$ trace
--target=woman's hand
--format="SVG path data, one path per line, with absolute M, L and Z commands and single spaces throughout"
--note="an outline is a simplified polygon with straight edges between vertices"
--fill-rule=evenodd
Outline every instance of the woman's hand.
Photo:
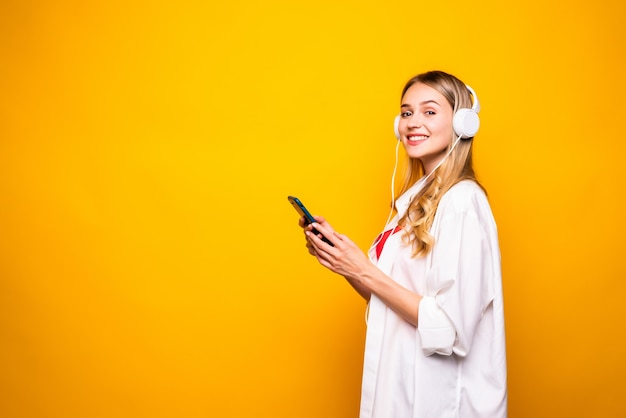
M 345 235 L 337 233 L 327 221 L 322 217 L 315 217 L 316 223 L 305 226 L 305 233 L 307 237 L 307 246 L 310 254 L 314 255 L 323 266 L 334 272 L 343 276 L 352 282 L 361 283 L 361 276 L 369 270 L 375 267 L 361 249 Z M 332 246 L 322 240 L 322 238 L 311 231 L 315 229 L 329 241 L 334 245 Z
M 299 218 L 299 226 L 305 230 L 305 234 L 306 236 L 306 231 L 312 231 L 313 227 L 309 224 L 307 223 L 307 219 L 303 216 Z M 306 242 L 307 242 L 306 246 L 308 250 L 308 251 L 311 255 L 316 256 L 315 250 L 307 238 Z M 319 216 L 314 216 L 316 222 L 321 223 L 326 223 L 325 219 L 323 217 Z

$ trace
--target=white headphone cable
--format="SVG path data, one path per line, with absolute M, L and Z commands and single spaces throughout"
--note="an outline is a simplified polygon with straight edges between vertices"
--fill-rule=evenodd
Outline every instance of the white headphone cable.
M 391 180 L 391 205 L 390 203 L 391 208 L 384 226 L 387 226 L 392 216 L 395 205 L 395 178 L 397 170 L 398 164 L 398 159 L 399 161 L 398 154 L 399 146 L 401 141 L 398 140 L 396 145 L 395 152 L 395 162 Z M 381 233 L 375 241 L 371 244 L 370 249 L 374 247 L 379 243 L 382 238 L 383 234 Z M 384 227 L 383 230 L 384 232 Z
M 399 161 L 398 154 L 399 146 L 401 141 L 397 141 L 396 147 L 395 150 L 395 162 L 392 176 L 391 181 L 391 209 L 388 216 L 386 223 L 385 221 L 385 226 L 388 224 L 394 209 L 395 205 L 395 180 L 398 164 L 398 159 Z

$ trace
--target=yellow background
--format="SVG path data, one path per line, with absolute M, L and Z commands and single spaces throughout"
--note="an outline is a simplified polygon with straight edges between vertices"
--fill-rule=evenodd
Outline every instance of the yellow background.
M 616 417 L 625 415 L 625 221 L 624 146 L 626 10 L 623 1 L 487 1 L 393 2 L 324 0 L 313 2 L 232 0 L 228 2 L 3 0 L 0 11 L 0 417 L 357 417 L 364 334 L 364 304 L 345 282 L 324 270 L 306 253 L 296 214 L 285 199 L 292 193 L 365 249 L 386 220 L 395 143 L 392 127 L 402 85 L 413 74 L 434 68 L 450 71 L 472 86 L 481 98 L 481 130 L 474 143 L 478 175 L 488 190 L 501 237 L 506 311 L 511 417 Z

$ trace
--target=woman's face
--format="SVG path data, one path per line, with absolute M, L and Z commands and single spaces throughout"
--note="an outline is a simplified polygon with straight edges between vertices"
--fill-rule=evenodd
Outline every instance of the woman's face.
M 408 155 L 421 161 L 427 174 L 431 172 L 445 155 L 452 140 L 452 127 L 453 109 L 445 97 L 435 89 L 422 83 L 415 83 L 407 90 L 402 99 L 401 106 L 401 115 L 398 128 L 402 142 Z

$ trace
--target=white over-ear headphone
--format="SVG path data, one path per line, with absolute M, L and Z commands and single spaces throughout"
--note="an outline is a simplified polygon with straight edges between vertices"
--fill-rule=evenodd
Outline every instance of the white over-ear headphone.
M 479 128 L 480 123 L 478 114 L 480 110 L 480 104 L 477 96 L 473 89 L 467 85 L 466 86 L 473 98 L 473 103 L 472 108 L 461 108 L 456 111 L 453 117 L 453 129 L 456 135 L 462 138 L 471 138 L 475 136 Z M 396 138 L 399 140 L 401 139 L 398 128 L 401 116 L 397 115 L 394 120 L 394 130 Z

